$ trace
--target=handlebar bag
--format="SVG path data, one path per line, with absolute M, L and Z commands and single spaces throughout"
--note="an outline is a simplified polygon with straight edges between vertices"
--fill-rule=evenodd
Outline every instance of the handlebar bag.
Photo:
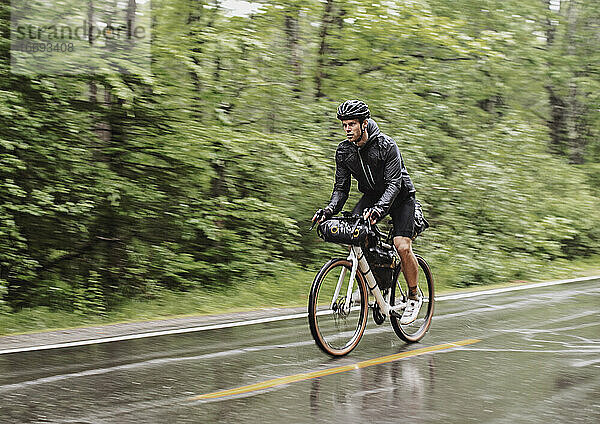
M 359 225 L 357 218 L 341 218 L 331 218 L 319 224 L 317 228 L 318 235 L 325 241 L 339 244 L 359 246 L 365 243 L 368 233 L 367 227 L 364 225 Z

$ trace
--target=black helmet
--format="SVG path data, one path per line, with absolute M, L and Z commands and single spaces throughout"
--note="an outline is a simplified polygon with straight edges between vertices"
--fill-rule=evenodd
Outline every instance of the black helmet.
M 340 105 L 337 110 L 337 118 L 340 120 L 354 119 L 358 119 L 362 121 L 370 117 L 370 112 L 368 106 L 363 102 L 359 100 L 347 100 Z

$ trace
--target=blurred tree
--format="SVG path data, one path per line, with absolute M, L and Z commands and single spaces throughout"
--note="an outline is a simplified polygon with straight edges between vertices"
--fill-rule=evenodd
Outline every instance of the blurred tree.
M 243 16 L 232 15 L 219 0 L 158 0 L 152 3 L 152 69 L 132 67 L 131 72 L 86 74 L 72 77 L 10 74 L 10 5 L 4 0 L 0 4 L 0 174 L 0 310 L 40 305 L 101 313 L 128 296 L 152 296 L 165 289 L 179 290 L 251 283 L 292 263 L 313 268 L 329 248 L 305 229 L 315 209 L 325 204 L 331 192 L 335 148 L 344 136 L 335 117 L 335 107 L 346 98 L 364 98 L 383 131 L 396 138 L 433 226 L 420 242 L 434 262 L 454 270 L 452 282 L 457 285 L 481 284 L 529 275 L 548 260 L 600 253 L 599 191 L 600 171 L 597 28 L 599 7 L 593 2 L 561 1 L 559 11 L 544 0 L 436 0 L 392 1 L 308 0 L 262 2 L 259 10 Z M 88 11 L 99 21 L 111 20 L 111 10 L 99 10 L 91 0 Z M 127 58 L 114 54 L 114 63 L 125 66 Z M 130 0 L 125 6 L 132 17 L 137 3 Z M 587 162 L 585 169 L 565 163 L 564 155 L 573 163 Z
M 549 122 L 552 151 L 567 156 L 571 163 L 581 164 L 587 161 L 597 161 L 597 141 L 599 137 L 598 126 L 599 82 L 597 76 L 600 57 L 597 47 L 599 37 L 598 26 L 600 19 L 600 8 L 596 2 L 590 1 L 569 0 L 555 1 L 546 0 L 546 35 L 548 55 L 548 80 L 547 87 L 551 110 Z

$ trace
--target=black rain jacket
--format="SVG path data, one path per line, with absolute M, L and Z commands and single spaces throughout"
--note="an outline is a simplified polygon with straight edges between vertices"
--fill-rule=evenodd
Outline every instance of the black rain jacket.
M 368 141 L 360 150 L 354 143 L 347 140 L 340 143 L 337 148 L 335 157 L 336 161 L 335 181 L 332 195 L 328 206 L 332 209 L 334 214 L 338 213 L 343 207 L 348 198 L 351 185 L 351 175 L 358 181 L 358 188 L 360 192 L 380 198 L 374 205 L 381 207 L 386 215 L 397 196 L 404 198 L 415 191 L 401 154 L 394 140 L 380 131 L 378 125 L 370 118 L 367 125 Z

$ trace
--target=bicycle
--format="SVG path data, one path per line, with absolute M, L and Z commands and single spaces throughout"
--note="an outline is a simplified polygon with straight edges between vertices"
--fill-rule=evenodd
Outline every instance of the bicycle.
M 429 266 L 423 257 L 416 255 L 419 269 L 418 284 L 423 303 L 417 319 L 412 324 L 400 325 L 400 319 L 407 302 L 407 294 L 401 285 L 401 261 L 393 245 L 393 237 L 391 230 L 386 237 L 376 225 L 372 225 L 361 217 L 346 213 L 341 217 L 332 217 L 334 223 L 330 225 L 332 236 L 327 241 L 350 246 L 350 252 L 347 258 L 333 258 L 323 265 L 315 277 L 311 287 L 308 306 L 308 316 L 311 333 L 318 347 L 324 352 L 332 356 L 343 356 L 349 353 L 357 346 L 365 331 L 369 307 L 376 324 L 380 325 L 389 317 L 394 331 L 398 337 L 407 342 L 416 342 L 422 339 L 430 327 L 434 308 L 434 280 Z M 377 255 L 391 257 L 391 264 L 386 262 L 383 267 L 378 265 Z M 341 236 L 350 231 L 351 242 L 345 243 L 347 236 Z M 373 295 L 374 301 L 369 303 L 369 292 Z M 325 222 L 320 224 L 317 230 L 322 232 L 321 227 Z M 378 273 L 377 278 L 373 272 L 373 268 Z M 367 256 L 373 264 L 367 262 Z

